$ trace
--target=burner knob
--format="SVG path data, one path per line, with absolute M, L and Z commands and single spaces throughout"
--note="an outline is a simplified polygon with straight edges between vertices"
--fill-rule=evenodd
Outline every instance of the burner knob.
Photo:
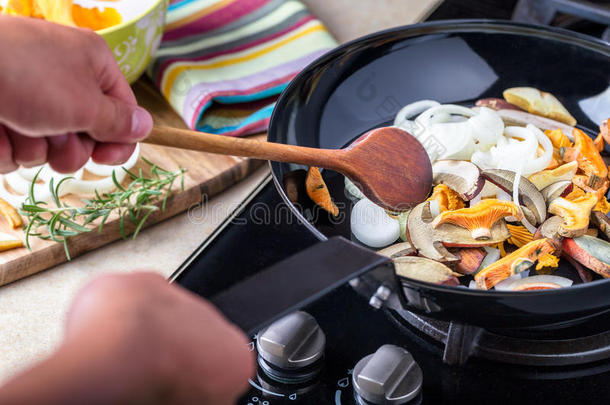
M 409 352 L 397 346 L 391 345 L 383 345 L 373 354 L 366 356 L 357 363 L 353 371 L 353 385 L 357 396 L 374 405 L 399 404 L 404 404 L 412 400 L 419 394 L 423 381 L 422 371 Z
M 316 375 L 320 368 L 320 362 L 324 353 L 326 339 L 325 335 L 314 318 L 306 312 L 299 311 L 290 314 L 278 320 L 259 333 L 257 340 L 257 349 L 259 357 L 259 363 L 267 374 L 283 382 L 300 382 Z

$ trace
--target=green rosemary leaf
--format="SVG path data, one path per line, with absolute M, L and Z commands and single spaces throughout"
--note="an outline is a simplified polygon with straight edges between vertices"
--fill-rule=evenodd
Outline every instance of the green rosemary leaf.
M 63 202 L 59 197 L 62 183 L 70 178 L 63 179 L 56 185 L 53 180 L 49 181 L 49 190 L 56 207 L 52 207 L 41 201 L 36 201 L 35 186 L 40 170 L 36 175 L 29 187 L 26 203 L 20 207 L 20 212 L 27 220 L 27 226 L 24 227 L 26 235 L 26 246 L 31 250 L 31 238 L 35 237 L 46 240 L 53 240 L 63 244 L 68 259 L 70 259 L 67 240 L 71 237 L 93 230 L 86 226 L 101 218 L 97 227 L 100 234 L 112 213 L 117 215 L 122 238 L 127 239 L 127 228 L 125 222 L 129 218 L 136 226 L 132 237 L 137 236 L 152 213 L 160 209 L 164 211 L 174 182 L 180 177 L 184 188 L 184 174 L 186 170 L 182 168 L 176 172 L 171 172 L 161 168 L 143 158 L 144 162 L 150 167 L 151 176 L 145 177 L 141 168 L 137 173 L 124 169 L 131 180 L 127 186 L 120 185 L 114 171 L 112 177 L 116 190 L 110 192 L 100 193 L 95 191 L 94 198 L 82 199 L 83 206 L 75 207 Z
M 149 210 L 139 222 L 133 234 L 132 238 L 135 239 L 139 232 L 142 228 L 148 218 L 154 211 L 153 210 Z
M 58 219 L 61 224 L 67 227 L 75 230 L 81 232 L 89 232 L 92 230 L 75 222 L 69 219 L 60 216 Z
M 116 175 L 116 171 L 115 173 L 114 169 L 111 176 L 114 184 L 120 191 L 125 191 L 125 190 L 118 180 L 117 181 Z

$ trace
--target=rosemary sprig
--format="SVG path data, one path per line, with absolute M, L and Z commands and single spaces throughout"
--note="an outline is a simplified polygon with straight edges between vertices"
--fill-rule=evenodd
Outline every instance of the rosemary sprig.
M 151 214 L 158 210 L 164 211 L 174 183 L 180 176 L 182 189 L 184 189 L 184 174 L 187 170 L 182 168 L 178 171 L 174 172 L 163 169 L 144 158 L 140 158 L 150 167 L 150 177 L 146 177 L 140 169 L 137 173 L 124 169 L 131 182 L 126 186 L 121 186 L 113 170 L 112 177 L 116 190 L 100 194 L 96 190 L 94 198 L 88 199 L 82 199 L 85 205 L 81 207 L 72 206 L 60 200 L 59 191 L 62 183 L 71 178 L 65 178 L 55 186 L 52 179 L 48 182 L 54 207 L 45 202 L 36 200 L 34 190 L 39 172 L 32 181 L 26 201 L 19 211 L 28 220 L 25 227 L 26 245 L 31 251 L 30 238 L 37 237 L 46 240 L 52 240 L 63 244 L 66 255 L 70 261 L 70 255 L 67 244 L 68 238 L 93 230 L 86 226 L 101 217 L 101 221 L 97 227 L 100 234 L 111 213 L 117 213 L 119 217 L 120 231 L 123 239 L 127 239 L 126 222 L 129 221 L 136 225 L 132 238 L 136 237 Z

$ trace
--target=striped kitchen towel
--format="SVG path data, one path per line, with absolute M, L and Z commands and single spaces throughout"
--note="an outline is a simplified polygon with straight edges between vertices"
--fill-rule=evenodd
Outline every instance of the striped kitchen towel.
M 183 118 L 190 128 L 202 131 L 233 136 L 238 136 L 266 130 L 277 97 L 295 75 L 310 62 L 334 47 L 336 43 L 319 20 L 314 17 L 299 0 L 172 0 L 169 5 L 166 30 L 160 47 L 148 72 L 172 106 Z

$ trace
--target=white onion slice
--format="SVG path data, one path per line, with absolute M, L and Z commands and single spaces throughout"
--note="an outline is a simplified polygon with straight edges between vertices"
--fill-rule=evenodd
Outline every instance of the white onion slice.
M 508 291 L 512 290 L 512 288 L 513 284 L 519 280 L 521 280 L 521 275 L 519 274 L 515 274 L 501 281 L 494 286 L 494 289 L 500 291 Z
M 499 283 L 495 286 L 495 290 L 512 291 L 521 291 L 529 289 L 527 288 L 538 289 L 555 289 L 568 287 L 572 285 L 573 281 L 565 277 L 550 275 L 536 275 L 531 277 L 521 278 L 514 278 L 514 276 Z
M 423 125 L 425 125 L 432 120 L 433 116 L 440 114 L 442 114 L 447 117 L 450 115 L 461 115 L 467 117 L 471 117 L 476 114 L 476 113 L 469 108 L 457 105 L 449 104 L 445 104 L 443 105 L 439 105 L 428 109 L 418 116 L 415 121 Z
M 16 208 L 20 208 L 26 201 L 28 194 L 16 194 L 9 192 L 5 186 L 3 178 L 0 178 L 0 197 L 7 201 L 11 205 Z M 39 201 L 46 202 L 50 201 L 52 197 L 47 184 L 36 184 L 34 187 L 34 195 L 36 200 Z
M 67 188 L 69 193 L 86 195 L 93 194 L 97 191 L 100 194 L 112 191 L 116 188 L 112 177 L 107 177 L 97 180 L 74 180 L 70 182 Z M 124 169 L 117 169 L 115 173 L 116 180 L 120 183 L 125 179 L 126 173 Z
M 44 165 L 34 167 L 30 168 L 19 167 L 16 171 L 20 176 L 29 181 L 32 181 L 36 175 L 44 166 Z
M 352 233 L 359 241 L 368 246 L 376 248 L 387 246 L 399 238 L 400 232 L 399 221 L 388 216 L 384 209 L 376 205 L 364 197 L 354 205 L 351 214 L 350 224 Z
M 104 177 L 111 176 L 113 171 L 117 169 L 117 173 L 122 168 L 129 170 L 137 163 L 139 157 L 140 151 L 140 144 L 137 144 L 135 150 L 129 158 L 124 164 L 118 165 L 105 165 L 96 163 L 91 159 L 87 162 L 84 168 L 91 173 L 95 175 Z
M 478 143 L 477 148 L 484 150 L 486 150 L 493 145 L 495 145 L 500 137 L 502 137 L 504 129 L 504 124 L 500 116 L 494 110 L 485 107 L 481 107 L 474 116 L 469 119 L 469 123 L 472 129 L 472 133 L 475 139 Z
M 498 260 L 500 259 L 501 253 L 499 249 L 490 247 L 484 247 L 485 252 L 486 250 L 486 255 L 483 259 L 478 269 L 477 268 L 477 272 L 494 263 Z
M 27 194 L 32 180 L 28 180 L 21 176 L 18 171 L 14 171 L 5 175 L 4 178 L 9 187 L 19 194 Z
M 429 204 L 430 213 L 432 217 L 432 218 L 436 218 L 439 214 L 440 216 L 440 205 L 438 201 L 439 200 L 431 200 Z
M 397 114 L 394 121 L 394 126 L 408 130 L 405 126 L 413 126 L 412 121 L 408 121 L 412 118 L 433 107 L 441 105 L 438 101 L 430 100 L 421 100 L 416 102 L 411 103 L 401 108 Z
M 539 129 L 532 124 L 528 124 L 526 128 L 533 133 L 544 150 L 543 155 L 531 161 L 526 161 L 523 170 L 524 174 L 531 174 L 543 170 L 548 166 L 552 159 L 553 151 L 553 146 L 551 140 Z

